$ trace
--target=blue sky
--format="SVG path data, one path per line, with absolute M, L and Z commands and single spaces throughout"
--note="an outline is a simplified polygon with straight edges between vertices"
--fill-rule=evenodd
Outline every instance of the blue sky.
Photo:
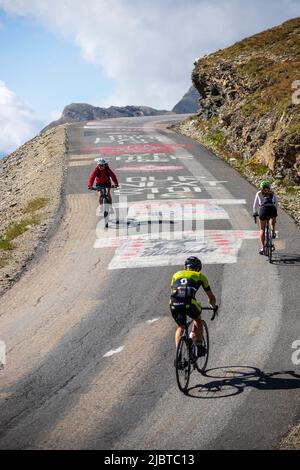
M 101 103 L 107 95 L 113 92 L 114 84 L 111 80 L 105 79 L 96 66 L 85 61 L 81 56 L 77 46 L 72 41 L 48 31 L 35 20 L 31 18 L 12 16 L 0 10 L 0 79 L 4 81 L 9 89 L 14 90 L 37 114 L 41 120 L 50 121 L 54 112 L 61 112 L 64 105 L 73 102 Z
M 56 119 L 66 105 L 75 102 L 85 102 L 97 106 L 147 105 L 159 109 L 172 109 L 191 85 L 191 75 L 194 59 L 228 46 L 237 41 L 300 15 L 300 0 L 197 0 L 0 0 L 0 152 L 9 152 L 34 136 L 49 122 Z

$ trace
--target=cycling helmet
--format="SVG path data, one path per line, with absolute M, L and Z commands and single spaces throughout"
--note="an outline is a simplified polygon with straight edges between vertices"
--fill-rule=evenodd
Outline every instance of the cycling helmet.
M 264 189 L 269 188 L 271 187 L 271 183 L 269 181 L 265 180 L 263 180 L 260 184 L 260 189 Z
M 197 271 L 201 271 L 202 267 L 202 262 L 196 257 L 192 256 L 188 258 L 187 258 L 185 262 L 185 268 L 188 268 L 193 269 Z
M 103 165 L 107 164 L 107 161 L 103 158 L 98 158 L 94 160 L 97 162 L 97 165 Z

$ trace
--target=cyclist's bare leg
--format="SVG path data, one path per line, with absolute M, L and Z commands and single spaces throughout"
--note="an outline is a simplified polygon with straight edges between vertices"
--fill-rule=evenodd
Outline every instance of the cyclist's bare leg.
M 112 188 L 106 188 L 107 196 L 109 205 L 110 204 L 112 204 L 111 189 Z
M 102 203 L 102 196 L 101 191 L 98 191 L 98 195 L 99 205 L 103 204 Z
M 275 217 L 271 219 L 270 218 L 271 230 L 272 228 L 272 233 L 275 234 L 275 233 L 276 217 Z
M 176 348 L 177 348 L 181 337 L 184 331 L 184 326 L 177 326 L 175 334 L 175 340 Z
M 260 220 L 259 218 L 260 230 L 260 239 L 261 249 L 265 248 L 264 247 L 265 237 L 265 227 L 266 221 L 264 220 Z
M 201 341 L 203 338 L 203 327 L 201 319 L 201 316 L 200 316 L 196 319 L 195 319 L 193 323 L 194 323 L 193 330 L 195 333 L 195 337 L 196 341 Z

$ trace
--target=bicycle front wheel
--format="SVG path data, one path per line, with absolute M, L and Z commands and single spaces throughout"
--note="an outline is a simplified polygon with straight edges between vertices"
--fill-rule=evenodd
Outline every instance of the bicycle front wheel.
M 209 335 L 208 328 L 206 323 L 203 319 L 202 321 L 203 331 L 203 340 L 204 346 L 206 350 L 205 354 L 197 358 L 195 363 L 197 371 L 201 373 L 204 373 L 207 366 L 209 354 Z
M 273 247 L 271 243 L 269 251 L 269 261 L 272 265 L 272 259 Z
M 175 364 L 176 366 L 176 377 L 178 386 L 180 390 L 184 393 L 186 392 L 189 382 L 191 371 L 190 355 L 188 339 L 184 337 L 181 337 L 177 348 Z

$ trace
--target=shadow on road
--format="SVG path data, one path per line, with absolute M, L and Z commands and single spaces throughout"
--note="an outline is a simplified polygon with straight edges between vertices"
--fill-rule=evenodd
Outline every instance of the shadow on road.
M 275 252 L 273 255 L 273 259 L 272 263 L 276 265 L 283 266 L 292 266 L 290 265 L 300 266 L 300 254 L 284 253 Z
M 228 397 L 242 393 L 245 389 L 249 387 L 260 390 L 287 390 L 300 388 L 300 376 L 291 370 L 286 371 L 266 373 L 257 368 L 248 366 L 228 366 L 208 370 L 202 376 L 202 382 L 188 389 L 186 395 L 194 398 L 207 399 L 212 399 Z

